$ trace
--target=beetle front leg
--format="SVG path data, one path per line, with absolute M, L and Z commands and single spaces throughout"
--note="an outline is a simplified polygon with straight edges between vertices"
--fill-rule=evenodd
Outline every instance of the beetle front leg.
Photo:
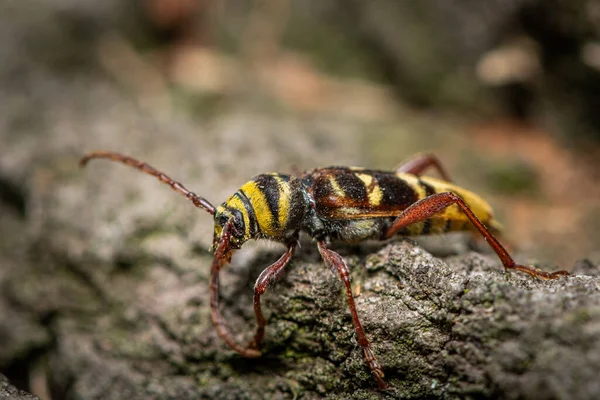
M 257 280 L 254 287 L 254 308 L 257 325 L 257 329 L 254 339 L 249 345 L 250 348 L 257 349 L 261 347 L 264 336 L 266 323 L 267 323 L 261 309 L 260 298 L 266 292 L 267 288 L 281 276 L 285 267 L 291 259 L 297 246 L 297 242 L 288 245 L 287 251 L 275 262 L 264 270 L 262 271 Z
M 532 267 L 516 264 L 508 252 L 477 217 L 464 201 L 457 195 L 451 192 L 445 192 L 432 195 L 421 200 L 413 204 L 401 213 L 394 221 L 384 236 L 388 239 L 401 229 L 410 225 L 427 219 L 439 213 L 451 205 L 456 204 L 485 239 L 497 254 L 506 270 L 513 269 L 544 280 L 556 279 L 562 276 L 570 275 L 567 271 L 561 270 L 549 273 Z
M 326 264 L 333 270 L 337 271 L 345 286 L 347 298 L 359 344 L 363 350 L 365 358 L 374 377 L 381 389 L 386 389 L 388 386 L 384 379 L 383 369 L 377 360 L 366 337 L 359 319 L 351 289 L 349 271 L 343 258 L 337 253 L 327 248 L 325 241 L 318 241 L 318 247 L 319 251 Z
M 258 357 L 262 354 L 256 349 L 245 347 L 237 343 L 227 326 L 225 319 L 221 313 L 219 307 L 219 274 L 222 267 L 230 262 L 232 253 L 230 246 L 231 226 L 231 219 L 224 227 L 220 241 L 217 243 L 213 261 L 211 268 L 211 272 L 209 288 L 210 294 L 210 306 L 211 318 L 218 334 L 231 349 L 246 357 L 253 358 Z
M 219 309 L 219 271 L 221 266 L 216 267 L 214 265 L 211 271 L 210 288 L 210 295 L 211 317 L 218 334 L 225 342 L 229 347 L 243 356 L 251 358 L 259 357 L 262 354 L 254 348 L 244 347 L 236 342 L 228 328 L 225 320 Z

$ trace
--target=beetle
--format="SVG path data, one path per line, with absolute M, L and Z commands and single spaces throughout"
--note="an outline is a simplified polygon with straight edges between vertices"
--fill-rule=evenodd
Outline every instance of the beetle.
M 384 240 L 396 235 L 422 235 L 455 231 L 476 231 L 482 235 L 498 256 L 505 270 L 515 270 L 546 281 L 570 274 L 566 271 L 545 272 L 533 267 L 517 264 L 495 236 L 501 229 L 488 203 L 476 194 L 452 183 L 438 159 L 431 154 L 419 154 L 400 166 L 396 171 L 385 171 L 353 167 L 334 166 L 314 169 L 297 176 L 275 173 L 258 175 L 246 183 L 224 202 L 216 207 L 178 182 L 146 163 L 119 153 L 107 151 L 96 151 L 86 154 L 79 162 L 84 167 L 91 159 L 106 159 L 125 164 L 157 178 L 188 199 L 197 207 L 211 214 L 214 219 L 213 251 L 214 257 L 211 267 L 210 288 L 211 317 L 219 335 L 229 347 L 245 357 L 259 357 L 267 323 L 261 308 L 261 297 L 270 285 L 280 277 L 297 248 L 300 232 L 304 232 L 314 239 L 325 264 L 338 274 L 344 285 L 356 335 L 371 373 L 381 389 L 387 388 L 382 367 L 378 361 L 363 330 L 352 294 L 348 267 L 342 257 L 329 247 L 332 241 L 354 243 L 369 239 Z M 231 259 L 232 253 L 250 239 L 266 239 L 284 244 L 287 250 L 279 259 L 262 271 L 254 285 L 254 309 L 257 326 L 253 340 L 246 346 L 240 344 L 233 338 L 219 309 L 219 272 Z M 442 179 L 422 175 L 427 168 L 435 168 Z

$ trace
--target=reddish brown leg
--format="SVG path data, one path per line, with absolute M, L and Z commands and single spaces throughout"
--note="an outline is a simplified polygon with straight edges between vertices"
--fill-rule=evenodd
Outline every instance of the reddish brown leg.
M 358 316 L 351 288 L 350 281 L 349 271 L 343 258 L 337 253 L 327 248 L 325 241 L 318 241 L 318 247 L 319 251 L 326 264 L 333 270 L 337 271 L 346 288 L 347 298 L 359 343 L 364 352 L 365 358 L 374 377 L 381 389 L 386 389 L 388 386 L 384 380 L 384 375 L 382 367 L 377 360 L 365 335 Z
M 213 216 L 215 212 L 215 207 L 207 200 L 190 191 L 182 184 L 172 179 L 168 176 L 146 163 L 140 161 L 131 157 L 114 152 L 97 151 L 86 154 L 79 162 L 80 166 L 85 166 L 91 159 L 100 158 L 107 159 L 125 164 L 135 168 L 143 172 L 156 177 L 162 182 L 167 184 L 174 190 L 192 201 L 195 206 L 208 212 Z
M 445 181 L 452 182 L 448 174 L 441 164 L 439 160 L 434 155 L 428 154 L 418 154 L 401 165 L 397 168 L 397 172 L 408 173 L 419 176 L 423 173 L 424 170 L 430 167 L 433 167 Z
M 228 329 L 224 318 L 219 310 L 219 272 L 222 267 L 231 260 L 231 253 L 229 246 L 231 221 L 224 227 L 221 239 L 217 245 L 213 262 L 211 268 L 210 291 L 211 318 L 219 335 L 225 342 L 228 346 L 243 356 L 252 358 L 258 357 L 262 354 L 255 349 L 244 347 L 237 343 Z
M 297 246 L 296 241 L 293 244 L 289 245 L 286 252 L 275 262 L 264 270 L 262 272 L 255 283 L 254 292 L 254 308 L 257 325 L 257 330 L 254 339 L 249 346 L 251 348 L 259 349 L 262 345 L 267 322 L 261 310 L 260 297 L 266 292 L 267 288 L 281 276 L 285 267 L 291 259 Z
M 570 274 L 564 270 L 555 271 L 551 273 L 542 271 L 536 268 L 516 264 L 510 255 L 500 243 L 476 216 L 462 199 L 454 193 L 446 192 L 429 196 L 415 203 L 402 212 L 396 219 L 386 233 L 385 237 L 389 238 L 401 229 L 414 223 L 422 221 L 434 215 L 439 213 L 450 205 L 457 204 L 464 213 L 482 235 L 499 257 L 505 269 L 507 270 L 511 269 L 520 271 L 535 277 L 545 280 L 558 278 Z

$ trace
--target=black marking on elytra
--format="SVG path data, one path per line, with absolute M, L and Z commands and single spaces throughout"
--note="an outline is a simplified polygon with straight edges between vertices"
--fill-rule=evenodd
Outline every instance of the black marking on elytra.
M 425 191 L 427 197 L 432 196 L 430 195 L 436 194 L 436 192 L 433 186 L 425 182 L 421 179 L 419 178 L 418 180 L 419 184 Z
M 258 225 L 255 213 L 250 201 L 246 195 L 243 190 L 240 189 L 233 195 L 238 197 L 241 201 L 245 208 L 249 218 L 250 224 L 249 229 L 249 233 L 251 237 L 255 237 L 256 234 L 260 229 Z
M 445 232 L 449 232 L 451 229 L 452 221 L 451 219 L 447 219 L 445 224 L 444 231 Z
M 393 174 L 377 173 L 372 174 L 377 180 L 383 194 L 381 204 L 385 206 L 394 207 L 402 206 L 407 207 L 419 200 L 417 194 L 413 188 L 406 182 Z
M 270 212 L 272 216 L 272 221 L 273 225 L 277 228 L 279 227 L 279 205 L 280 193 L 279 182 L 274 175 L 260 175 L 253 179 L 254 181 L 262 192 L 267 203 Z
M 313 197 L 316 203 L 320 203 L 324 200 L 330 197 L 334 192 L 334 191 L 328 176 L 326 175 L 319 175 L 307 183 L 309 188 L 314 191 Z
M 423 188 L 425 192 L 425 196 L 428 197 L 436 193 L 436 192 L 433 186 L 425 182 L 421 179 L 419 177 L 418 181 L 419 185 Z M 432 223 L 431 219 L 427 218 L 423 223 L 423 227 L 421 233 L 422 235 L 426 235 L 431 233 Z
M 429 218 L 427 218 L 423 223 L 423 225 L 421 233 L 423 235 L 427 235 L 431 233 L 432 224 L 432 220 Z
M 360 202 L 366 202 L 368 199 L 368 194 L 364 182 L 354 173 L 341 173 L 333 176 L 339 186 L 343 191 L 346 197 L 353 200 Z
M 410 234 L 409 228 L 408 227 L 404 227 L 400 229 L 396 234 L 402 236 L 409 236 Z

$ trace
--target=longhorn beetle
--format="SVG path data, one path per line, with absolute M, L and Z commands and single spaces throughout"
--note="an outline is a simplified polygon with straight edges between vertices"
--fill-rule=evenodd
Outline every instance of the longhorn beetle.
M 344 285 L 355 331 L 369 367 L 380 388 L 387 388 L 382 367 L 378 362 L 364 333 L 356 308 L 351 288 L 348 268 L 343 258 L 329 247 L 331 241 L 356 242 L 368 239 L 384 240 L 396 235 L 421 235 L 454 231 L 479 231 L 497 254 L 506 270 L 516 270 L 544 280 L 555 279 L 569 274 L 565 269 L 550 273 L 531 267 L 517 264 L 493 234 L 499 232 L 500 224 L 494 219 L 491 208 L 481 197 L 452 183 L 438 159 L 431 155 L 420 154 L 399 167 L 395 172 L 336 166 L 314 169 L 298 176 L 274 173 L 258 175 L 244 185 L 222 204 L 215 208 L 208 200 L 188 190 L 180 183 L 145 163 L 115 152 L 97 151 L 84 155 L 79 164 L 84 167 L 91 159 L 102 158 L 122 163 L 154 176 L 191 201 L 195 205 L 214 217 L 213 260 L 211 268 L 210 289 L 211 318 L 219 335 L 229 347 L 246 357 L 259 357 L 267 321 L 262 313 L 260 299 L 270 285 L 280 276 L 296 250 L 300 231 L 305 232 L 317 241 L 318 249 L 325 263 L 338 274 Z M 254 287 L 254 309 L 257 325 L 256 334 L 248 346 L 243 346 L 234 340 L 219 309 L 219 272 L 231 259 L 232 253 L 250 239 L 266 239 L 285 244 L 287 251 L 259 275 Z M 421 175 L 429 167 L 435 168 L 443 179 L 437 179 Z

